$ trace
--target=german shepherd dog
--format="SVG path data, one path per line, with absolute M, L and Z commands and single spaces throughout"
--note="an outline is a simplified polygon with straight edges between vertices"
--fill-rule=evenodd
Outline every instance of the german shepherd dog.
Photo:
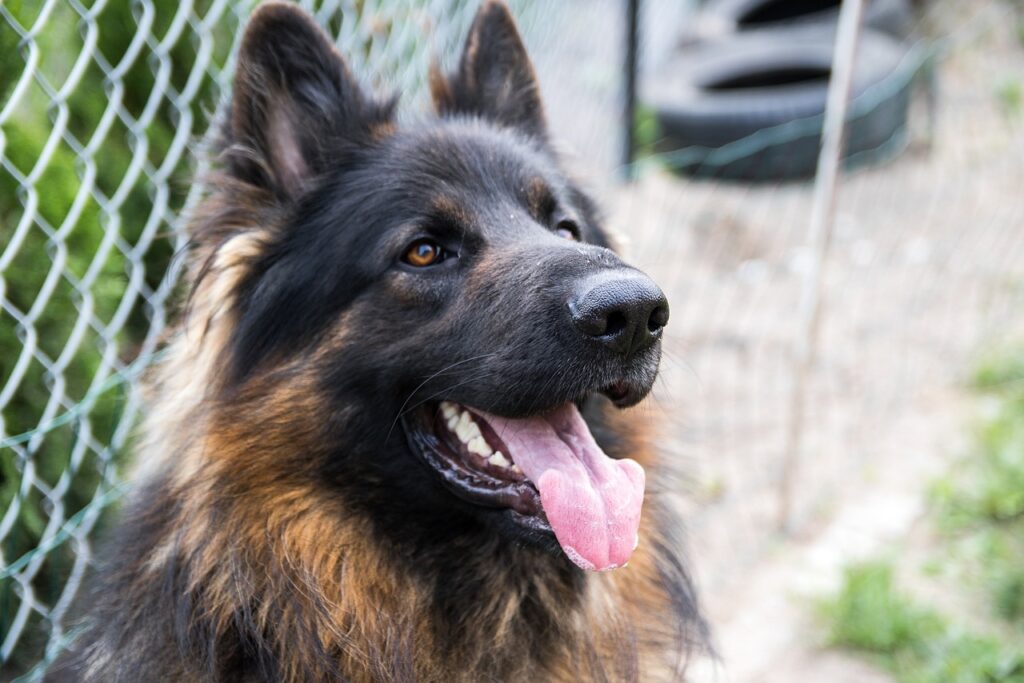
M 487 0 L 475 18 L 458 66 L 450 76 L 433 69 L 430 81 L 436 112 L 415 123 L 397 125 L 394 98 L 380 99 L 362 89 L 331 42 L 304 12 L 286 3 L 264 4 L 254 13 L 241 43 L 233 94 L 215 151 L 218 170 L 206 180 L 208 197 L 191 217 L 190 297 L 150 383 L 151 405 L 139 446 L 140 472 L 87 595 L 81 635 L 48 674 L 52 680 L 121 681 L 679 681 L 686 656 L 704 635 L 692 584 L 679 558 L 678 522 L 660 496 L 645 494 L 645 472 L 656 477 L 650 431 L 629 408 L 645 397 L 655 379 L 669 306 L 657 284 L 613 253 L 592 201 L 562 171 L 550 140 L 533 68 L 507 6 Z

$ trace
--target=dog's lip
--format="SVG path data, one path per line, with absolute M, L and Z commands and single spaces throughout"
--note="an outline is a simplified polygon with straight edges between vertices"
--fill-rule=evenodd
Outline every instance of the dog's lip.
M 460 499 L 483 507 L 508 510 L 514 521 L 534 531 L 552 532 L 541 505 L 540 495 L 535 485 L 516 468 L 492 466 L 470 453 L 447 429 L 441 411 L 441 402 L 431 402 L 418 409 L 411 415 L 403 418 L 403 425 L 411 447 L 416 454 L 439 475 L 446 488 Z M 500 439 L 490 432 L 487 436 L 490 443 L 500 447 Z M 469 406 L 459 406 L 472 412 Z
M 439 476 L 447 489 L 457 497 L 469 503 L 483 507 L 506 511 L 514 522 L 530 530 L 553 534 L 542 506 L 540 493 L 534 483 L 521 473 L 491 466 L 472 456 L 447 427 L 440 408 L 446 400 L 432 400 L 402 418 L 403 427 L 411 449 Z M 580 405 L 595 393 L 603 395 L 619 408 L 632 406 L 644 397 L 649 389 L 627 379 L 617 379 L 606 386 L 589 390 L 570 402 Z M 508 450 L 503 448 L 499 437 L 487 428 L 488 424 L 472 406 L 458 404 L 459 408 L 470 412 L 478 424 L 483 426 L 487 439 L 496 451 L 501 450 L 508 456 Z
M 600 392 L 604 395 L 616 405 L 620 407 L 626 407 L 635 403 L 641 399 L 646 392 L 635 387 L 627 381 L 619 380 L 610 384 Z

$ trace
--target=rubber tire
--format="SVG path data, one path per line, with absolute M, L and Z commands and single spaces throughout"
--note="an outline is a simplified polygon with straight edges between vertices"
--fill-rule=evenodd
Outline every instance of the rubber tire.
M 835 29 L 839 13 L 838 5 L 785 19 L 768 22 L 740 25 L 743 18 L 770 4 L 782 2 L 792 2 L 792 0 L 710 0 L 696 17 L 696 32 L 690 37 L 700 40 L 716 39 L 736 33 L 774 30 L 799 27 Z M 864 25 L 898 38 L 906 38 L 911 31 L 914 21 L 913 9 L 908 0 L 869 0 L 866 7 Z
M 659 130 L 658 152 L 686 151 L 676 168 L 693 175 L 755 181 L 809 178 L 816 170 L 833 48 L 832 37 L 821 32 L 775 31 L 744 34 L 683 50 L 646 85 L 642 101 L 655 115 Z M 896 81 L 872 91 L 897 71 L 905 56 L 905 49 L 890 37 L 868 30 L 861 37 L 852 89 L 853 107 L 846 137 L 845 155 L 879 149 L 906 128 L 911 85 L 908 78 L 890 93 L 884 87 L 895 87 Z M 793 70 L 825 71 L 823 79 L 800 83 L 717 90 L 708 87 L 728 81 Z M 858 112 L 858 98 L 868 92 L 883 99 L 866 111 Z M 749 149 L 736 143 L 764 130 L 764 140 L 751 140 Z

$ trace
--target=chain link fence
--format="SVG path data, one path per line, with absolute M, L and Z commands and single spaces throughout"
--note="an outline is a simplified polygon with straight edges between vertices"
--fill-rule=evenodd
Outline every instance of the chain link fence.
M 171 307 L 187 238 L 180 217 L 200 196 L 193 182 L 202 136 L 230 82 L 232 57 L 243 24 L 256 3 L 221 0 L 183 2 L 160 0 L 18 0 L 0 3 L 0 445 L 0 660 L 4 679 L 56 655 L 65 639 L 65 618 L 91 558 L 93 530 L 123 491 L 119 476 L 139 407 L 138 376 L 153 359 Z M 420 100 L 431 56 L 450 54 L 463 39 L 479 3 L 471 0 L 422 0 L 416 1 L 330 0 L 302 3 L 333 34 L 354 70 L 382 89 L 397 89 Z M 529 31 L 530 12 L 520 12 Z
M 66 617 L 91 559 L 93 535 L 124 491 L 123 467 L 140 407 L 139 377 L 156 356 L 173 307 L 186 238 L 180 218 L 201 196 L 195 178 L 203 134 L 230 84 L 232 54 L 254 2 L 138 0 L 5 0 L 0 3 L 0 669 L 0 680 L 39 672 L 72 635 Z M 855 163 L 897 159 L 843 178 L 831 260 L 824 281 L 826 302 L 820 354 L 809 380 L 801 464 L 795 486 L 796 519 L 820 518 L 866 467 L 889 467 L 904 449 L 923 449 L 950 413 L 935 409 L 972 350 L 1011 328 L 1012 312 L 1024 296 L 1024 210 L 1019 201 L 1024 145 L 1004 80 L 1024 73 L 971 46 L 1001 41 L 996 55 L 1021 54 L 1006 33 L 1017 14 L 1009 3 L 935 0 L 893 76 L 854 106 L 855 117 L 876 108 L 892 89 L 914 89 L 915 114 L 907 127 Z M 812 193 L 804 184 L 736 185 L 715 180 L 715 169 L 808 134 L 809 121 L 761 133 L 722 150 L 657 151 L 642 106 L 636 130 L 643 157 L 634 167 L 637 182 L 617 186 L 625 1 L 615 0 L 510 1 L 537 66 L 552 125 L 570 161 L 592 185 L 635 262 L 653 273 L 674 303 L 656 408 L 670 419 L 663 447 L 688 473 L 694 560 L 706 589 L 725 591 L 770 545 L 776 525 L 777 491 L 783 465 L 800 281 L 809 257 L 806 240 Z M 425 78 L 432 57 L 450 65 L 478 6 L 477 0 L 339 0 L 303 3 L 334 36 L 353 69 L 378 89 L 401 89 L 407 115 L 426 105 Z M 675 48 L 691 2 L 645 0 L 641 25 L 647 74 Z M 936 125 L 933 89 L 913 86 L 934 69 L 954 92 Z M 683 179 L 669 170 L 682 168 L 706 180 Z

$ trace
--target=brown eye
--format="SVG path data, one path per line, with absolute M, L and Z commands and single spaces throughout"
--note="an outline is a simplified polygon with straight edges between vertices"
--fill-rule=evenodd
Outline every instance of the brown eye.
M 445 256 L 445 249 L 436 243 L 426 239 L 421 239 L 411 244 L 403 256 L 403 261 L 415 267 L 425 267 L 433 265 L 443 260 Z
M 558 222 L 555 229 L 556 234 L 563 238 L 572 240 L 579 241 L 580 237 L 579 229 L 575 222 L 567 219 L 563 219 Z

